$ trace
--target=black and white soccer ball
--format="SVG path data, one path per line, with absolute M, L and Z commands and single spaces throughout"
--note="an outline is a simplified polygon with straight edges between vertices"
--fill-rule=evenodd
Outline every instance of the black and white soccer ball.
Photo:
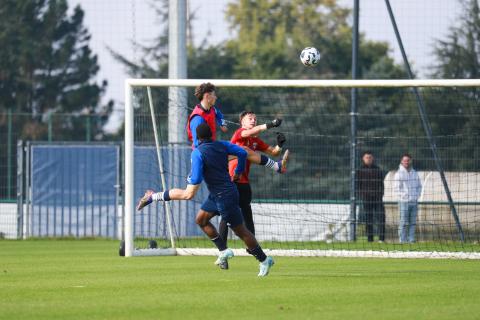
M 305 47 L 307 48 L 303 49 L 300 55 L 300 59 L 302 63 L 306 66 L 312 66 L 316 65 L 320 61 L 321 55 L 319 51 L 316 48 L 312 47 Z

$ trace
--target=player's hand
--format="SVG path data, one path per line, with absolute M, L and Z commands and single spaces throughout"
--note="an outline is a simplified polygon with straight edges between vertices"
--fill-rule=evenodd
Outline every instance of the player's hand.
M 235 173 L 232 177 L 232 181 L 235 182 L 237 182 L 240 178 L 240 174 Z
M 229 130 L 228 129 L 226 126 L 220 126 L 221 131 L 225 133 Z
M 279 127 L 281 125 L 282 121 L 282 119 L 277 118 L 275 119 L 270 122 L 266 123 L 267 130 L 268 129 L 270 129 L 274 127 Z
M 284 144 L 286 142 L 286 138 L 284 134 L 280 132 L 278 132 L 277 135 L 276 140 L 277 138 L 277 145 L 281 148 Z

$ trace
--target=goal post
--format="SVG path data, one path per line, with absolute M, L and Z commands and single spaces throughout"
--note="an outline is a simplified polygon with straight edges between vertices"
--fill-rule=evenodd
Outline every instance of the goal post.
M 449 216 L 444 195 L 435 198 L 441 191 L 438 180 L 428 180 L 437 174 L 426 149 L 427 140 L 420 131 L 413 133 L 411 126 L 404 126 L 408 136 L 401 136 L 403 120 L 418 117 L 412 109 L 414 97 L 408 97 L 410 88 L 424 88 L 431 101 L 437 102 L 451 99 L 450 104 L 460 97 L 467 107 L 478 104 L 476 91 L 480 85 L 480 79 L 362 80 L 317 80 L 151 79 L 126 79 L 125 84 L 125 149 L 124 153 L 125 183 L 124 203 L 125 209 L 125 256 L 168 254 L 213 254 L 212 246 L 200 234 L 190 232 L 196 212 L 186 204 L 175 204 L 174 212 L 170 212 L 170 204 L 158 204 L 138 226 L 154 230 L 155 236 L 135 232 L 136 220 L 135 204 L 140 194 L 135 194 L 136 146 L 137 136 L 150 136 L 141 145 L 154 151 L 156 164 L 160 189 L 185 186 L 171 184 L 187 177 L 190 148 L 187 142 L 183 145 L 168 145 L 168 139 L 158 139 L 168 122 L 161 126 L 156 123 L 156 117 L 164 117 L 167 113 L 168 99 L 159 91 L 182 87 L 193 93 L 193 88 L 204 82 L 212 82 L 220 91 L 221 110 L 232 124 L 228 135 L 221 138 L 228 140 L 235 130 L 236 114 L 243 108 L 252 109 L 261 121 L 276 116 L 285 117 L 289 124 L 289 128 L 280 127 L 279 131 L 287 130 L 287 139 L 302 146 L 288 144 L 294 150 L 292 164 L 293 172 L 286 175 L 285 182 L 262 168 L 252 168 L 253 175 L 263 176 L 252 182 L 252 190 L 259 189 L 271 196 L 271 184 L 282 188 L 285 199 L 269 199 L 255 198 L 252 204 L 257 223 L 266 228 L 259 230 L 257 237 L 272 254 L 283 255 L 319 256 L 454 257 L 480 257 L 476 245 L 479 240 L 480 221 L 478 214 L 480 199 L 476 199 L 479 164 L 461 160 L 463 165 L 447 167 L 447 178 L 453 185 L 454 202 L 463 206 L 460 214 L 462 223 L 468 223 L 466 243 L 457 242 L 455 223 Z M 348 142 L 348 134 L 338 129 L 348 121 L 348 111 L 341 107 L 348 96 L 342 92 L 352 88 L 359 88 L 364 91 L 359 104 L 360 144 L 357 152 L 374 149 L 386 172 L 384 201 L 386 208 L 391 237 L 384 242 L 372 244 L 363 239 L 351 241 L 349 225 L 352 221 L 347 208 L 349 200 L 338 186 L 331 188 L 339 191 L 330 190 L 330 199 L 320 199 L 314 174 L 334 185 L 343 183 L 347 176 L 341 170 L 350 153 L 341 145 Z M 406 247 L 398 244 L 395 235 L 398 222 L 396 200 L 393 189 L 392 175 L 397 168 L 401 153 L 413 148 L 420 161 L 419 173 L 424 179 L 424 199 L 419 199 L 419 215 L 417 225 L 419 241 Z M 462 132 L 456 131 L 435 133 L 446 146 L 443 155 L 448 154 L 452 158 L 470 145 L 477 146 L 480 139 L 476 130 Z M 163 248 L 145 248 L 135 245 L 136 238 L 159 240 L 158 228 L 163 229 Z M 323 172 L 326 168 L 314 163 L 315 170 L 303 170 L 318 159 L 338 166 L 333 174 Z M 143 117 L 144 124 L 138 125 L 135 119 L 143 107 L 151 118 Z M 312 190 L 300 185 L 304 180 L 306 184 L 313 180 Z M 185 237 L 195 241 L 182 241 L 178 247 L 174 242 Z M 163 169 L 162 157 L 166 157 L 169 169 Z M 237 240 L 236 254 L 244 254 Z M 300 167 L 295 161 L 302 157 L 306 159 Z M 459 113 L 452 112 L 451 117 L 458 121 Z M 268 227 L 273 222 L 279 225 L 277 230 Z M 158 90 L 158 99 L 152 95 L 151 89 Z M 190 98 L 186 109 L 195 106 Z M 169 171 L 170 179 L 162 175 L 165 170 Z M 303 125 L 296 122 L 299 118 L 303 118 Z M 407 117 L 397 112 L 409 112 Z M 173 169 L 181 163 L 183 169 Z M 441 106 L 439 111 L 449 110 Z M 186 225 L 184 219 L 192 219 Z M 248 102 L 252 95 L 254 103 Z M 340 106 L 337 114 L 335 104 Z M 142 185 L 143 190 L 151 185 Z M 140 126 L 143 131 L 136 134 Z M 281 222 L 288 217 L 291 221 Z M 472 91 L 463 93 L 457 90 Z M 365 111 L 364 104 L 370 109 Z M 159 105 L 161 110 L 154 110 Z

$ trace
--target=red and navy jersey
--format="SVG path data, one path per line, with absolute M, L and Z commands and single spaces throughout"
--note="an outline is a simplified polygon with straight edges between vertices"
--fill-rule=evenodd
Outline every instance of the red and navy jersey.
M 231 143 L 241 146 L 247 147 L 254 151 L 264 151 L 268 149 L 269 145 L 257 137 L 247 137 L 245 138 L 241 136 L 241 132 L 247 129 L 243 128 L 239 128 L 234 134 L 231 139 Z M 250 161 L 247 160 L 245 170 L 243 174 L 241 174 L 240 178 L 236 183 L 249 183 L 249 177 Z M 237 159 L 232 159 L 234 160 L 229 161 L 229 172 L 231 177 L 233 177 L 236 168 L 238 163 Z
M 204 119 L 204 120 L 209 126 L 211 130 L 212 134 L 212 140 L 216 140 L 216 109 L 213 107 L 208 110 L 203 109 L 200 105 L 201 104 L 197 104 L 194 109 L 190 115 L 188 119 L 187 125 L 187 129 L 188 139 L 193 142 L 195 147 L 197 144 L 193 139 L 192 129 L 190 125 L 191 121 L 195 116 L 199 116 Z

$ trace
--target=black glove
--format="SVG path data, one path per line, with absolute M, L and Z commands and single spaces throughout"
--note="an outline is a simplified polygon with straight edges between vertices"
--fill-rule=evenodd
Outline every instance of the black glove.
M 266 125 L 267 129 L 271 129 L 271 128 L 280 126 L 282 122 L 282 119 L 277 118 L 275 119 L 270 122 L 266 123 Z
M 280 132 L 278 132 L 277 135 L 277 145 L 280 147 L 282 147 L 285 142 L 286 142 L 286 138 L 284 134 Z

